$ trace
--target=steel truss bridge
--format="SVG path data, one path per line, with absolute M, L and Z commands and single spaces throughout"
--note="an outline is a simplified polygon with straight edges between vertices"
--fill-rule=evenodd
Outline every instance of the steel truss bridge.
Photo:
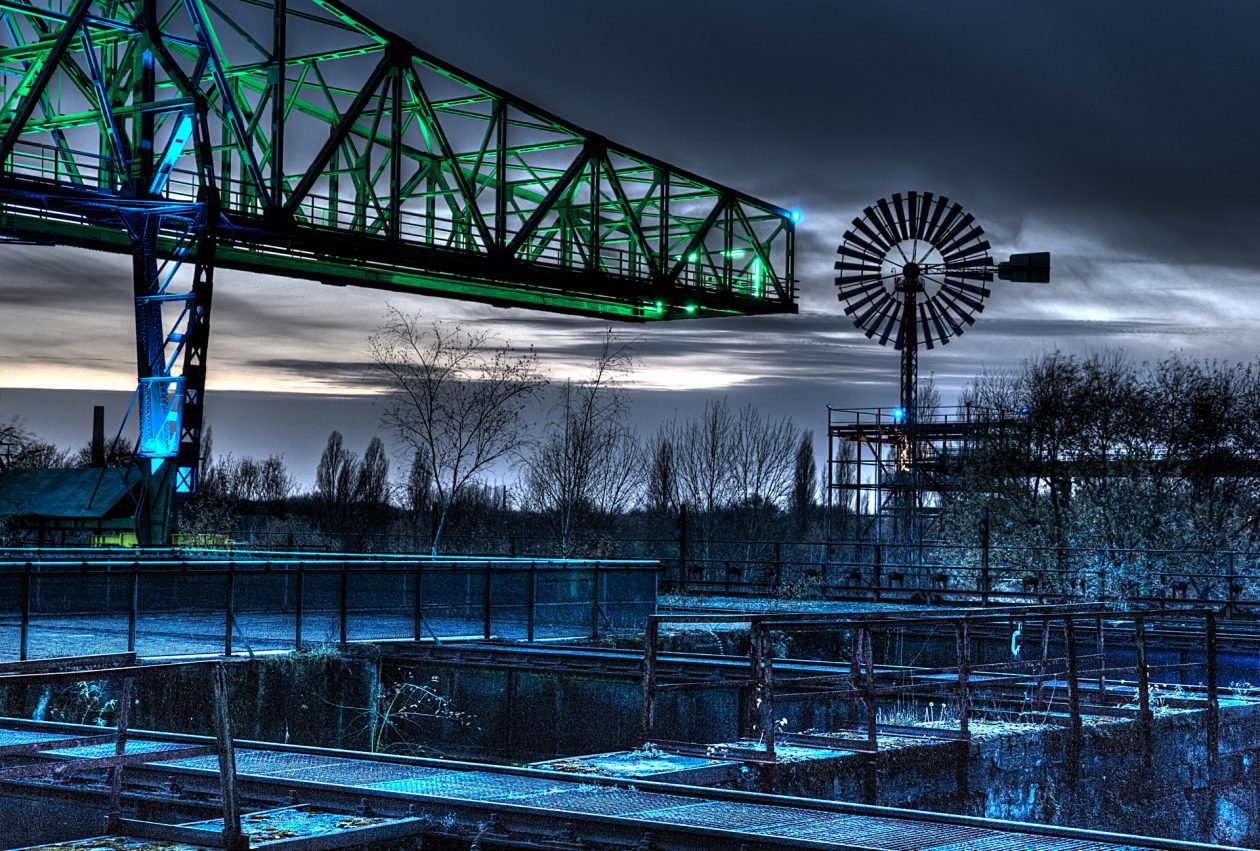
M 611 142 L 442 62 L 335 0 L 0 0 L 0 240 L 77 246 L 132 255 L 136 307 L 139 441 L 137 455 L 146 479 L 136 523 L 143 542 L 166 539 L 171 495 L 196 491 L 214 270 L 222 268 L 623 320 L 646 321 L 794 312 L 794 214 Z

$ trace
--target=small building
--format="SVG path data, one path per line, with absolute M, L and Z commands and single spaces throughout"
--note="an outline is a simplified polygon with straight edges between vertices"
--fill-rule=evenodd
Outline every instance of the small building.
M 6 525 L 22 542 L 37 545 L 64 545 L 72 542 L 102 544 L 134 544 L 135 515 L 142 496 L 143 478 L 140 470 L 133 465 L 125 468 L 82 468 L 22 469 L 0 473 L 0 524 Z

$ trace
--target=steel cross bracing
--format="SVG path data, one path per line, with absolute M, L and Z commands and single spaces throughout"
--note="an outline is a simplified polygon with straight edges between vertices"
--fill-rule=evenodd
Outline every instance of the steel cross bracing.
M 793 269 L 794 224 L 791 213 L 614 144 L 449 66 L 333 0 L 0 0 L 0 240 L 74 245 L 133 254 L 135 271 L 141 433 L 138 456 L 150 476 L 149 501 L 137 514 L 163 518 L 166 483 L 195 491 L 213 267 L 638 321 L 795 312 Z M 157 541 L 167 533 L 162 520 L 147 535 Z

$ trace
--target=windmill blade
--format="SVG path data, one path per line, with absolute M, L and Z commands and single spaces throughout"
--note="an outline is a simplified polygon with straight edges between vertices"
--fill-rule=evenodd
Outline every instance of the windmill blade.
M 887 251 L 887 246 L 881 248 L 874 241 L 870 241 L 859 236 L 852 231 L 847 231 L 842 235 L 846 246 L 853 245 L 858 250 L 863 250 L 879 258 L 880 262 Z
M 844 275 L 835 277 L 835 284 L 839 287 L 844 288 L 854 284 L 860 284 L 871 283 L 878 286 L 882 286 L 883 276 L 861 275 Z
M 887 200 L 888 199 L 880 199 L 876 206 L 879 212 L 877 215 L 879 216 L 878 222 L 885 237 L 891 246 L 895 246 L 900 240 L 899 232 L 896 225 L 895 216 Z
M 931 242 L 934 235 L 939 229 L 942 217 L 948 208 L 949 202 L 948 198 L 941 196 L 936 196 L 935 203 L 930 218 L 923 234 L 924 239 Z M 924 194 L 930 196 L 930 192 Z
M 945 275 L 946 279 L 966 280 L 990 282 L 993 280 L 993 272 L 981 269 L 955 269 L 947 267 Z
M 957 329 L 957 334 L 961 335 L 965 329 L 961 323 L 968 325 L 974 324 L 975 320 L 971 313 L 959 305 L 951 295 L 942 290 L 937 294 L 936 299 L 938 306 L 947 317 L 953 319 L 953 324 Z
M 958 253 L 960 248 L 965 245 L 974 241 L 978 242 L 983 235 L 983 230 L 979 226 L 975 226 L 970 230 L 955 239 L 943 248 L 941 250 L 942 255 L 950 254 L 951 255 Z
M 837 253 L 845 257 L 858 260 L 866 261 L 879 269 L 883 256 L 857 248 L 851 248 L 847 244 L 841 246 L 837 249 Z
M 882 328 L 879 341 L 881 345 L 887 345 L 889 338 L 894 330 L 900 323 L 901 315 L 903 307 L 902 303 L 892 298 L 892 305 L 886 314 L 881 318 Z
M 958 250 L 947 255 L 942 253 L 943 258 L 948 265 L 957 262 L 963 262 L 978 255 L 982 256 L 985 261 L 988 261 L 987 252 L 991 247 L 990 243 L 986 240 L 982 240 L 973 245 L 965 245 Z M 974 259 L 970 262 L 976 262 Z
M 974 217 L 969 213 L 964 213 L 962 217 L 954 221 L 948 230 L 943 230 L 941 234 L 934 240 L 934 244 L 936 245 L 943 255 L 951 244 L 954 243 L 958 236 L 974 224 Z
M 881 284 L 855 289 L 848 293 L 838 296 L 847 303 L 844 311 L 846 315 L 851 315 L 862 309 L 866 305 L 883 296 L 891 297 Z
M 987 298 L 991 295 L 991 291 L 985 287 L 959 280 L 955 280 L 952 276 L 947 275 L 939 281 L 943 287 L 960 291 L 960 292 L 969 293 L 981 299 Z
M 942 323 L 940 311 L 936 309 L 936 301 L 933 299 L 926 299 L 924 303 L 925 308 L 936 330 L 936 339 L 939 339 L 941 344 L 949 343 L 949 329 L 945 327 L 945 323 Z
M 851 271 L 864 272 L 874 277 L 879 275 L 881 270 L 880 266 L 876 265 L 862 264 L 845 261 L 835 261 L 833 265 L 836 271 Z
M 885 292 L 878 292 L 848 306 L 844 309 L 844 313 L 853 316 L 853 321 L 861 328 L 867 328 L 871 322 L 871 318 L 878 313 L 890 301 L 897 301 Z M 857 312 L 862 309 L 862 313 Z
M 983 308 L 982 302 L 961 290 L 951 286 L 947 283 L 938 294 L 943 293 L 976 312 L 981 312 Z
M 954 202 L 950 202 L 943 196 L 941 200 L 947 207 L 927 238 L 934 246 L 939 246 L 942 242 L 942 236 L 952 230 L 961 217 L 965 215 L 962 206 Z
M 921 327 L 921 331 L 918 337 L 923 343 L 927 349 L 932 350 L 935 346 L 931 328 L 928 321 L 927 304 L 925 301 L 920 301 L 917 305 L 918 315 L 918 322 Z
M 895 193 L 892 197 L 893 203 L 893 210 L 896 217 L 896 222 L 899 234 L 902 240 L 906 240 L 910 238 L 909 219 L 904 197 L 899 193 Z
M 886 255 L 892 248 L 892 244 L 871 225 L 876 222 L 876 217 L 871 207 L 865 209 L 866 218 L 853 219 L 853 226 L 864 234 L 876 247 L 879 253 Z
M 896 304 L 895 299 L 889 296 L 884 299 L 872 305 L 859 316 L 855 318 L 855 324 L 866 332 L 867 338 L 873 338 L 883 320 L 888 314 L 888 303 Z
M 922 223 L 922 209 L 920 195 L 917 191 L 911 191 L 907 193 L 907 206 L 909 222 L 909 233 L 911 239 L 921 239 Z

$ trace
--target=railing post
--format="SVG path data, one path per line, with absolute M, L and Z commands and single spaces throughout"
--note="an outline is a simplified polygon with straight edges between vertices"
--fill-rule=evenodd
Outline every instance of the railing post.
M 491 614 L 491 568 L 488 561 L 483 569 L 483 635 L 484 639 L 489 640 L 492 633 Z
M 600 582 L 601 578 L 600 567 L 600 563 L 597 559 L 593 564 L 592 571 L 591 625 L 591 636 L 592 640 L 599 640 L 600 597 Z
M 781 583 L 782 569 L 782 542 L 776 541 L 774 545 L 775 560 L 774 567 L 774 589 L 777 593 Z
M 423 611 L 422 580 L 423 570 L 421 561 L 416 560 L 413 582 L 413 636 L 415 641 L 421 641 L 423 633 Z
M 25 662 L 28 658 L 28 648 L 30 619 L 31 587 L 33 566 L 29 561 L 24 564 L 21 583 L 20 618 L 19 653 L 19 659 Z
M 527 581 L 527 609 L 526 613 L 527 623 L 527 641 L 532 643 L 535 639 L 536 617 L 537 573 L 537 564 L 531 561 L 528 568 Z
M 299 651 L 303 649 L 304 590 L 304 562 L 300 560 L 297 563 L 297 572 L 295 584 L 295 650 Z

